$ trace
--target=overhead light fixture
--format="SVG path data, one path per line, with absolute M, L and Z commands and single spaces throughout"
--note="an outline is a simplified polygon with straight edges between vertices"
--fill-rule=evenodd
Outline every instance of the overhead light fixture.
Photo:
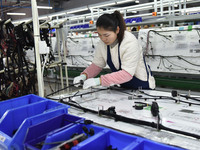
M 38 9 L 52 9 L 54 7 L 44 6 L 37 6 Z
M 7 15 L 26 15 L 26 13 L 7 13 Z
M 66 15 L 66 12 L 61 12 L 59 13 L 54 14 L 47 16 L 50 17 L 54 17 Z
M 129 12 L 136 13 L 137 13 L 137 11 L 131 11 Z
M 135 0 L 135 3 L 139 3 L 139 0 Z
M 174 7 L 178 7 L 178 5 L 176 4 L 174 4 Z
M 88 6 L 93 9 L 94 8 L 100 8 L 108 6 L 111 6 L 117 4 L 114 2 L 110 3 L 103 4 L 101 5 L 102 4 L 95 6 Z
M 70 14 L 83 11 L 87 11 L 89 9 L 87 8 L 81 8 L 83 9 L 73 10 L 66 13 L 69 14 Z
M 129 2 L 135 2 L 135 0 L 125 0 L 121 1 L 118 1 L 115 3 L 120 4 L 121 4 Z

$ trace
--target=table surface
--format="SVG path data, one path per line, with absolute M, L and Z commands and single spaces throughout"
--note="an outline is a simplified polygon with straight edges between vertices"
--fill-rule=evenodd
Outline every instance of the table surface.
M 193 97 L 198 100 L 188 99 L 181 96 L 173 97 L 172 96 L 171 92 L 162 91 L 154 90 L 135 90 L 135 91 L 119 89 L 120 88 L 106 89 L 103 87 L 99 87 L 99 89 L 79 90 L 78 93 L 67 94 L 57 95 L 52 98 L 63 98 L 64 96 L 64 101 L 68 102 L 71 100 L 76 102 L 80 106 L 91 109 L 96 111 L 101 110 L 106 110 L 110 107 L 114 106 L 117 114 L 123 116 L 130 118 L 153 122 L 157 123 L 158 117 L 154 117 L 151 112 L 151 106 L 147 106 L 140 110 L 135 110 L 135 102 L 142 102 L 151 105 L 153 101 L 156 101 L 159 107 L 159 112 L 161 120 L 160 123 L 164 126 L 174 129 L 191 133 L 195 134 L 200 136 L 200 100 L 200 96 L 191 95 L 190 97 Z M 154 141 L 176 146 L 187 149 L 196 150 L 200 149 L 199 139 L 163 130 L 158 130 L 154 128 L 142 125 L 126 123 L 121 121 L 115 121 L 114 119 L 83 111 L 72 106 L 69 110 L 69 114 L 75 115 L 81 117 L 92 120 L 96 123 L 124 132 L 132 134 L 146 138 Z M 195 103 L 199 105 L 190 105 L 187 103 Z M 184 93 L 179 95 L 185 95 Z M 67 97 L 70 97 L 70 100 Z M 82 94 L 82 96 L 78 96 Z M 99 92 L 92 92 L 97 91 Z

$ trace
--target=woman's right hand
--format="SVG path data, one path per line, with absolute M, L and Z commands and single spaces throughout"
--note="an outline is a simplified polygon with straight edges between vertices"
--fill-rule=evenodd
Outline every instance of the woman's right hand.
M 86 75 L 85 74 L 81 74 L 81 75 L 74 78 L 73 82 L 74 86 L 79 87 L 81 85 L 83 85 L 83 83 L 86 79 Z

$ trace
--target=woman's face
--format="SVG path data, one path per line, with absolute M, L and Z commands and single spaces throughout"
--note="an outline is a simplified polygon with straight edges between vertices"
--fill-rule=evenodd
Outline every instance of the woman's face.
M 100 38 L 106 45 L 110 45 L 117 39 L 117 35 L 119 32 L 119 28 L 118 26 L 116 32 L 105 30 L 105 29 L 101 27 L 97 27 L 97 31 Z

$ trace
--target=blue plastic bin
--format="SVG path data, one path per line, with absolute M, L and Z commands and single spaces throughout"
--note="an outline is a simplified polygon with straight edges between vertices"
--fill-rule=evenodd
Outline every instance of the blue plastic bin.
M 52 132 L 47 135 L 45 140 L 44 143 L 44 144 L 41 150 L 45 150 L 49 149 L 54 148 L 60 144 L 50 144 L 56 142 L 65 141 L 71 139 L 71 136 L 76 133 L 79 134 L 85 133 L 82 128 L 84 125 L 89 131 L 92 127 L 94 130 L 95 135 L 94 135 L 91 137 L 96 136 L 102 131 L 103 131 L 103 128 L 94 126 L 92 125 L 76 124 L 75 124 L 71 126 L 67 126 L 69 127 L 64 129 L 65 130 L 61 130 L 58 132 Z M 35 142 L 33 143 L 32 141 L 28 141 L 24 144 L 26 145 L 26 149 L 33 150 L 37 150 L 39 149 L 35 147 Z M 90 138 L 90 135 L 89 136 Z
M 89 125 L 79 124 L 66 128 L 66 129 L 59 132 L 52 133 L 48 134 L 45 141 L 43 142 L 45 143 L 42 148 L 42 150 L 53 149 L 55 149 L 60 144 L 50 144 L 52 143 L 60 141 L 65 141 L 69 140 L 74 133 L 82 134 L 83 133 L 88 136 L 88 138 L 77 145 L 72 147 L 71 150 L 106 150 L 110 148 L 112 149 L 123 150 L 184 150 L 181 148 L 171 146 L 145 139 L 146 138 L 139 137 L 132 135 L 126 134 L 121 132 L 106 128 L 93 125 Z M 83 126 L 87 127 L 88 131 L 92 128 L 93 129 L 95 134 L 91 136 L 85 133 L 82 128 Z M 26 145 L 28 150 L 38 150 L 31 142 L 27 142 Z
M 64 114 L 62 113 L 67 113 L 68 111 L 69 106 L 53 101 L 49 100 L 48 100 L 47 101 L 43 101 L 39 102 L 29 105 L 23 107 L 19 107 L 7 110 L 1 118 L 0 121 L 0 137 L 4 140 L 0 140 L 0 149 L 9 149 L 9 150 L 13 149 L 18 150 L 22 150 L 22 148 L 24 140 L 27 130 L 27 128 L 34 124 L 40 123 L 43 119 L 48 119 L 53 116 L 54 117 L 57 115 Z
M 184 150 L 184 149 L 168 145 L 160 143 L 155 142 L 150 140 L 145 139 L 141 139 L 141 143 L 140 141 L 137 145 L 133 144 L 131 145 L 126 149 L 123 150 Z
M 110 148 L 113 149 L 121 150 L 124 149 L 130 144 L 134 142 L 136 146 L 138 144 L 137 139 L 138 141 L 138 137 L 136 137 L 126 134 L 112 130 L 106 129 L 105 129 L 101 132 L 95 137 L 90 137 L 92 138 L 87 140 L 89 141 L 84 141 L 79 144 L 71 149 L 74 150 L 106 150 Z
M 150 140 L 144 139 L 146 138 L 139 137 L 132 135 L 127 134 L 117 131 L 110 129 L 105 129 L 97 136 L 91 137 L 91 138 L 80 143 L 76 146 L 71 149 L 72 150 L 106 150 L 110 148 L 112 149 L 123 150 L 184 150 L 181 148 L 175 147 L 160 143 L 155 142 Z
M 0 102 L 0 119 L 7 110 L 19 107 L 26 106 L 30 104 L 31 104 L 42 101 L 47 100 L 47 99 L 38 96 L 33 94 L 28 95 L 24 96 L 21 97 L 8 100 Z
M 84 120 L 84 118 L 82 118 L 75 116 L 67 114 L 63 114 L 51 119 L 47 120 L 46 121 L 41 123 L 34 126 L 31 126 L 28 130 L 28 132 L 24 144 L 25 142 L 25 145 L 26 149 L 33 150 L 44 149 L 48 149 L 53 146 L 50 144 L 43 145 L 39 146 L 40 148 L 37 147 L 38 143 L 50 143 L 58 140 L 55 135 L 59 134 L 59 138 L 63 137 L 61 136 L 60 136 L 63 132 L 63 131 L 71 126 L 76 125 L 83 122 Z

